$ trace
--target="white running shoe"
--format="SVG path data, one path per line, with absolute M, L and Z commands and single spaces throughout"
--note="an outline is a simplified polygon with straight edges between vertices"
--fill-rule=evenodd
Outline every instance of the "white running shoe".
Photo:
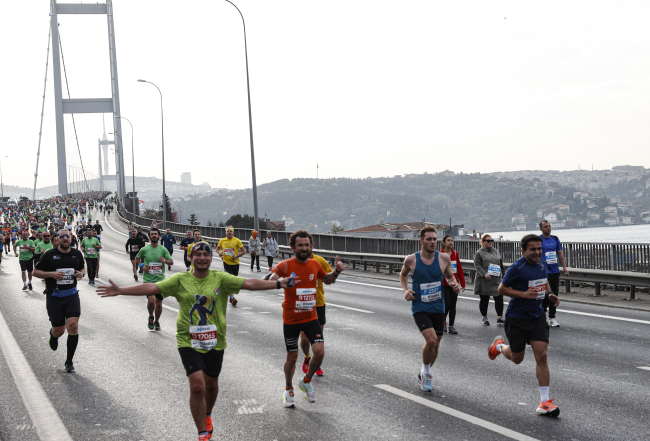
M 305 393 L 304 397 L 308 402 L 312 403 L 316 402 L 316 395 L 313 387 L 311 383 L 304 383 L 304 378 L 306 377 L 302 377 L 299 382 L 299 389 Z
M 555 318 L 551 318 L 549 321 L 549 325 L 553 327 L 560 327 L 560 325 Z
M 423 375 L 421 371 L 418 375 L 418 382 L 421 388 L 424 392 L 431 392 L 433 391 L 432 380 L 432 376 L 429 374 L 425 374 Z
M 289 408 L 294 407 L 295 403 L 294 398 L 294 393 L 293 389 L 289 390 L 285 390 L 283 396 L 283 406 L 287 408 Z

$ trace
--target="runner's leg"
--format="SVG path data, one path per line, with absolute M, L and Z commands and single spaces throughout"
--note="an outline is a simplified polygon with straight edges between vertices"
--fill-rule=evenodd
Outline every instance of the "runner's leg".
M 548 387 L 550 383 L 550 373 L 547 362 L 547 351 L 548 343 L 540 341 L 530 341 L 535 356 L 536 364 L 536 374 L 538 381 L 540 387 Z
M 437 336 L 434 328 L 428 328 L 420 332 L 425 340 L 425 344 L 422 349 L 422 357 L 423 365 L 433 365 L 437 357 L 440 340 L 442 336 Z
M 190 409 L 196 426 L 199 433 L 206 432 L 206 417 L 207 413 L 206 398 L 206 377 L 203 371 L 197 371 L 187 376 L 190 384 Z

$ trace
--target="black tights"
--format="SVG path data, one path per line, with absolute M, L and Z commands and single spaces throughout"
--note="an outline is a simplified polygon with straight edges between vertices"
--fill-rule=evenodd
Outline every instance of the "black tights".
M 91 281 L 95 279 L 96 270 L 97 266 L 97 258 L 85 258 L 89 280 Z
M 483 317 L 487 317 L 488 312 L 488 308 L 490 296 L 486 295 L 480 295 L 480 299 L 479 308 L 481 313 Z M 503 313 L 504 303 L 502 294 L 497 296 L 492 296 L 495 302 L 495 306 L 496 312 L 498 317 L 502 317 Z
M 445 319 L 449 316 L 449 326 L 454 326 L 456 313 L 456 305 L 458 297 L 458 294 L 454 292 L 450 286 L 444 286 Z
M 267 258 L 269 270 L 273 267 L 273 263 L 274 257 L 272 256 L 267 256 Z

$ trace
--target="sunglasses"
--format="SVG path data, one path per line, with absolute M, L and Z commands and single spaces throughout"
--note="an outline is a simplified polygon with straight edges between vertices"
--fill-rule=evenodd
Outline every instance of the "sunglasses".
M 483 242 L 492 243 L 495 241 L 493 240 L 486 240 Z
M 66 234 L 62 234 L 62 235 L 57 236 L 61 239 L 67 238 L 71 238 L 71 236 Z

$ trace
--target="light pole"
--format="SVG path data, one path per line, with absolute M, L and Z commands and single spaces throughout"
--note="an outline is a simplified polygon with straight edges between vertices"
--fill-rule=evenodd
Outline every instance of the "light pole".
M 151 84 L 159 91 L 161 102 L 161 123 L 162 145 L 162 172 L 163 176 L 162 180 L 163 188 L 163 230 L 166 229 L 167 197 L 166 199 L 165 184 L 165 172 L 164 149 L 164 129 L 163 106 L 163 100 L 162 93 L 158 87 L 158 86 L 151 82 L 142 79 L 138 79 L 137 81 Z
M 117 147 L 115 143 L 114 146 L 114 150 L 116 165 L 116 179 L 119 179 L 119 168 L 117 162 L 118 159 L 117 154 Z M 111 135 L 118 136 L 120 139 L 123 146 L 123 140 L 119 134 L 110 132 L 109 135 Z M 116 189 L 116 194 L 119 200 L 119 195 L 117 191 L 117 186 Z M 116 181 L 116 185 L 118 185 L 120 181 Z
M 2 201 L 4 204 L 4 198 L 3 181 L 2 177 L 1 166 L 2 160 L 10 156 L 5 156 L 1 158 L 0 159 L 0 184 L 2 196 Z
M 252 178 L 253 192 L 254 214 L 254 229 L 259 231 L 258 207 L 257 194 L 254 150 L 253 135 L 252 118 L 250 92 L 249 77 L 248 64 L 247 47 L 245 23 L 243 15 L 237 6 L 229 0 L 225 0 L 236 8 L 242 18 L 244 34 L 246 68 L 248 100 L 249 124 L 251 156 Z
M 133 186 L 132 195 L 132 222 L 135 223 L 136 208 L 135 193 L 135 183 L 134 160 L 134 154 L 133 131 L 133 127 L 131 122 L 127 118 L 119 116 L 115 117 L 126 120 L 129 124 L 131 128 L 132 134 L 132 188 Z

